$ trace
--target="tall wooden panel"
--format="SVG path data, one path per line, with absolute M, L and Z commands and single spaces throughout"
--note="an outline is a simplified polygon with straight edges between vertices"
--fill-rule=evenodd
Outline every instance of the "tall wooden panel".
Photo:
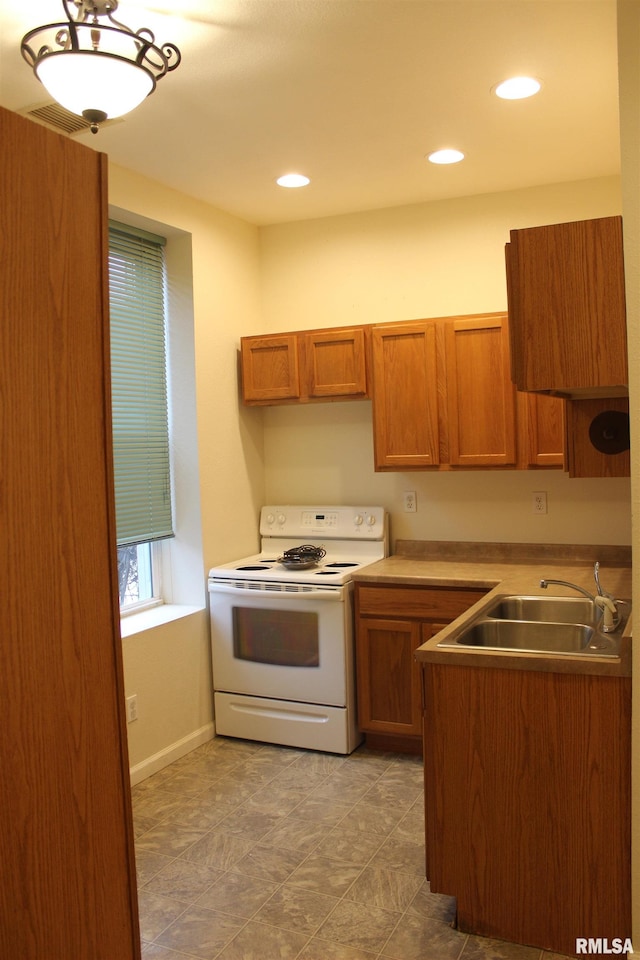
M 108 330 L 105 156 L 4 110 L 0 110 L 0 517 L 3 590 L 0 618 L 2 668 L 0 672 L 1 813 L 0 956 L 25 960 L 129 960 L 140 956 L 135 884 L 117 594 L 111 452 Z

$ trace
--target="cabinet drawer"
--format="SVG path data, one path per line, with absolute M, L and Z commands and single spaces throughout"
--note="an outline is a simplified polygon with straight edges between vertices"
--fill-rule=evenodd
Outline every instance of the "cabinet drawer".
M 356 584 L 356 594 L 359 614 L 407 618 L 412 617 L 438 620 L 443 622 L 455 619 L 489 591 L 482 588 L 473 588 L 370 586 Z

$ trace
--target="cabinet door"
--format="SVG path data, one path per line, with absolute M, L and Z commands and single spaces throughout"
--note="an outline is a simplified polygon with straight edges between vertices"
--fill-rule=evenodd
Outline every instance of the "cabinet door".
M 620 216 L 544 226 L 512 231 L 506 252 L 508 297 L 512 342 L 512 376 L 519 390 L 555 390 L 589 397 L 606 390 L 623 392 L 628 383 L 622 225 Z
M 357 638 L 357 674 L 359 727 L 365 732 L 420 737 L 422 730 L 422 717 L 420 679 L 420 670 L 413 653 L 422 642 L 420 622 L 386 619 L 361 618 L 358 623 Z
M 516 449 L 515 438 L 515 392 L 510 377 L 509 345 L 506 314 L 453 318 L 444 322 L 446 353 L 446 398 L 449 447 L 449 463 L 459 466 L 515 466 Z
M 518 416 L 518 454 L 519 466 L 524 469 L 532 467 L 563 467 L 565 462 L 565 406 L 566 402 L 563 398 L 531 393 L 517 392 Z
M 631 470 L 630 465 L 628 400 L 624 398 L 605 399 L 567 400 L 568 465 L 570 477 L 629 477 Z
M 268 337 L 241 337 L 242 389 L 243 401 L 248 402 L 271 402 L 279 400 L 295 399 L 300 397 L 299 372 L 297 344 L 296 334 L 281 334 Z
M 437 465 L 440 460 L 439 446 L 437 365 L 436 358 L 436 320 L 428 320 L 416 323 L 373 326 L 372 331 L 374 450 L 376 470 L 403 470 Z
M 356 397 L 364 397 L 367 393 L 365 334 L 364 328 L 353 328 L 311 332 L 304 335 L 306 378 L 306 392 L 309 398 Z

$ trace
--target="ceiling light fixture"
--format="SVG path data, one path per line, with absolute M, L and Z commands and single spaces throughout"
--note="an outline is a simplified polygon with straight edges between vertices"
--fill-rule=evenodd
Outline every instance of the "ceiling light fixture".
M 98 132 L 98 125 L 108 119 L 128 113 L 140 104 L 155 88 L 156 82 L 179 65 L 181 58 L 179 49 L 170 42 L 159 47 L 151 30 L 143 28 L 135 32 L 112 17 L 118 7 L 118 0 L 61 0 L 68 21 L 44 25 L 27 32 L 20 43 L 22 56 L 53 98 L 69 111 L 85 118 L 91 125 L 92 132 Z
M 464 159 L 464 153 L 455 149 L 442 149 L 428 154 L 428 160 L 433 163 L 441 165 L 452 164 L 459 162 Z
M 534 95 L 541 89 L 541 82 L 533 77 L 518 76 L 504 81 L 493 88 L 493 91 L 499 98 L 511 100 L 524 99 Z
M 296 188 L 305 186 L 310 183 L 310 179 L 304 175 L 295 173 L 292 173 L 284 175 L 277 178 L 276 183 L 280 186 L 288 188 Z

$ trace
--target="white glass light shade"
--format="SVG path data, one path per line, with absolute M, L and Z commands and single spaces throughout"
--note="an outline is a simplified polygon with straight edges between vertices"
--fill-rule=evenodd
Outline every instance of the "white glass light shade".
M 147 70 L 129 61 L 98 52 L 65 51 L 44 56 L 35 68 L 38 77 L 53 98 L 69 111 L 81 116 L 85 110 L 101 111 L 109 118 L 117 117 L 134 110 L 155 88 L 155 80 Z

